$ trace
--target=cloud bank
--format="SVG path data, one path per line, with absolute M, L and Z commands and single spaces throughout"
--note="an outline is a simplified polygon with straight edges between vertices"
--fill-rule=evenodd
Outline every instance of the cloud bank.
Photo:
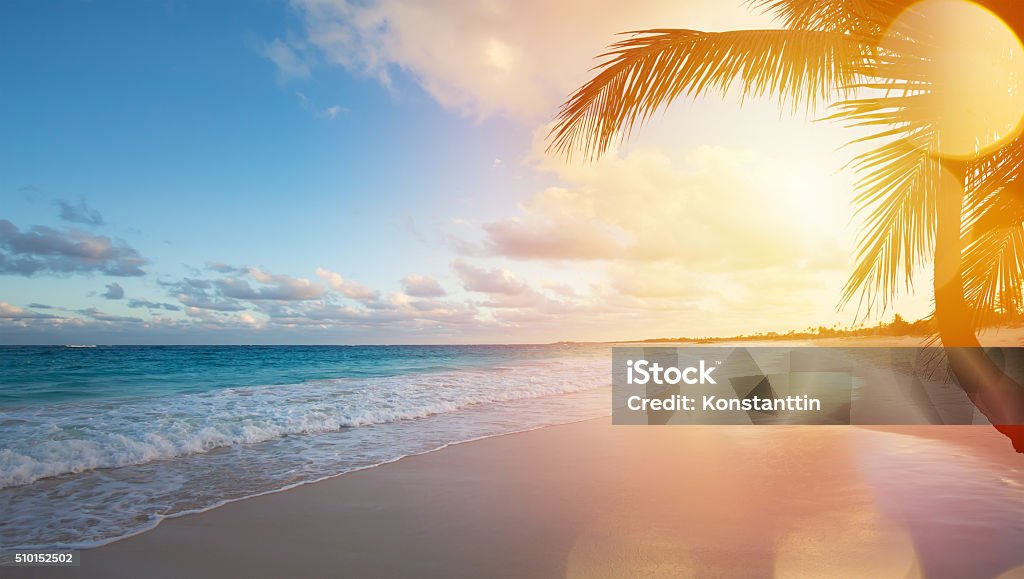
M 59 230 L 45 226 L 34 226 L 23 232 L 8 220 L 0 219 L 0 274 L 11 274 L 27 276 L 42 274 L 96 273 L 118 277 L 142 276 L 146 272 L 141 268 L 149 262 L 140 255 L 138 251 L 121 241 L 115 241 L 105 236 L 92 234 L 78 229 Z

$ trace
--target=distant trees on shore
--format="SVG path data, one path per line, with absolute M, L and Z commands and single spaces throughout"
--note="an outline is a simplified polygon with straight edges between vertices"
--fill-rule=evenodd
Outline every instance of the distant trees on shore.
M 759 340 L 812 339 L 854 337 L 933 336 L 936 332 L 934 321 L 930 318 L 924 318 L 909 323 L 901 314 L 895 314 L 891 322 L 880 321 L 872 326 L 863 323 L 841 326 L 837 324 L 830 326 L 807 327 L 803 330 L 790 330 L 786 332 L 762 332 L 724 337 L 686 337 L 649 339 L 642 342 L 662 342 L 671 341 L 708 343 L 728 341 Z

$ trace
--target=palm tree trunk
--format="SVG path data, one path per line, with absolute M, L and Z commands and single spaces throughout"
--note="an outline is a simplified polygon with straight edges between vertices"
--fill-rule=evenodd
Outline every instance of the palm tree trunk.
M 954 175 L 957 179 L 941 179 L 937 194 L 937 226 L 935 243 L 934 282 L 936 320 L 940 337 L 952 371 L 960 385 L 972 401 L 991 423 L 1013 439 L 1015 448 L 1024 453 L 1024 428 L 998 428 L 1003 425 L 1024 425 L 1024 389 L 998 367 L 981 348 L 973 328 L 973 317 L 964 297 L 961 264 L 962 240 L 961 231 L 966 163 L 961 161 L 942 161 L 943 169 Z

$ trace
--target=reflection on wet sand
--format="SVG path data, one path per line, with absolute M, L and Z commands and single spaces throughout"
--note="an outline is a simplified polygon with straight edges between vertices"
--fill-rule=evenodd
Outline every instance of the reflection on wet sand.
M 157 567 L 169 576 L 209 576 L 212 569 L 232 568 L 230 575 L 259 577 L 328 576 L 343 568 L 353 576 L 512 577 L 926 577 L 930 578 L 1019 577 L 1024 560 L 1024 464 L 992 427 L 908 427 L 879 430 L 843 426 L 613 426 L 605 418 L 464 444 L 284 492 L 230 504 L 203 514 L 169 520 L 150 532 L 84 553 L 83 577 L 140 576 Z M 292 555 L 282 559 L 276 550 L 247 549 L 247 558 L 225 557 L 241 545 L 279 545 Z M 54 577 L 54 571 L 40 568 L 25 576 Z
M 956 432 L 917 427 L 891 431 L 843 427 L 699 427 L 643 428 L 645 444 L 632 445 L 628 452 L 646 468 L 620 468 L 603 483 L 616 490 L 606 512 L 578 536 L 568 560 L 568 577 L 667 576 L 888 577 L 992 577 L 1024 563 L 1024 478 L 1018 458 L 990 427 L 952 427 Z M 946 440 L 915 436 L 921 434 L 943 433 Z

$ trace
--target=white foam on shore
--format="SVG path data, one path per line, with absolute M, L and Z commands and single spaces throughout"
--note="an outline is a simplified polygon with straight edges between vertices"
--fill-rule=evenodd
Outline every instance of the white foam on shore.
M 325 380 L 289 385 L 238 388 L 164 397 L 31 407 L 5 412 L 0 423 L 0 488 L 30 484 L 43 478 L 166 460 L 239 444 L 254 444 L 288 436 L 335 432 L 342 429 L 428 417 L 480 405 L 573 392 L 607 384 L 609 375 L 605 364 L 587 360 L 562 360 L 493 368 L 375 378 Z
M 608 359 L 565 358 L 488 368 L 381 378 L 329 380 L 282 386 L 254 387 L 154 398 L 19 408 L 0 415 L 0 446 L 5 454 L 0 473 L 13 484 L 0 489 L 0 510 L 5 516 L 0 528 L 0 548 L 92 548 L 147 531 L 164 520 L 394 462 L 405 457 L 432 452 L 456 444 L 608 415 L 610 411 L 610 369 Z
M 146 523 L 124 533 L 99 540 L 61 543 L 15 545 L 4 548 L 16 550 L 20 549 L 33 550 L 44 548 L 63 549 L 93 549 L 145 533 L 154 529 L 166 520 L 204 513 L 232 503 L 279 493 L 307 485 L 319 483 L 345 475 L 367 470 L 394 463 L 410 457 L 426 455 L 452 447 L 499 437 L 529 432 L 553 426 L 565 426 L 595 419 L 599 417 L 586 417 L 564 422 L 537 425 L 522 429 L 485 435 L 444 443 L 426 450 L 391 457 L 374 463 L 352 468 L 327 475 L 233 498 L 221 500 L 200 508 L 190 509 L 167 514 L 156 514 Z

